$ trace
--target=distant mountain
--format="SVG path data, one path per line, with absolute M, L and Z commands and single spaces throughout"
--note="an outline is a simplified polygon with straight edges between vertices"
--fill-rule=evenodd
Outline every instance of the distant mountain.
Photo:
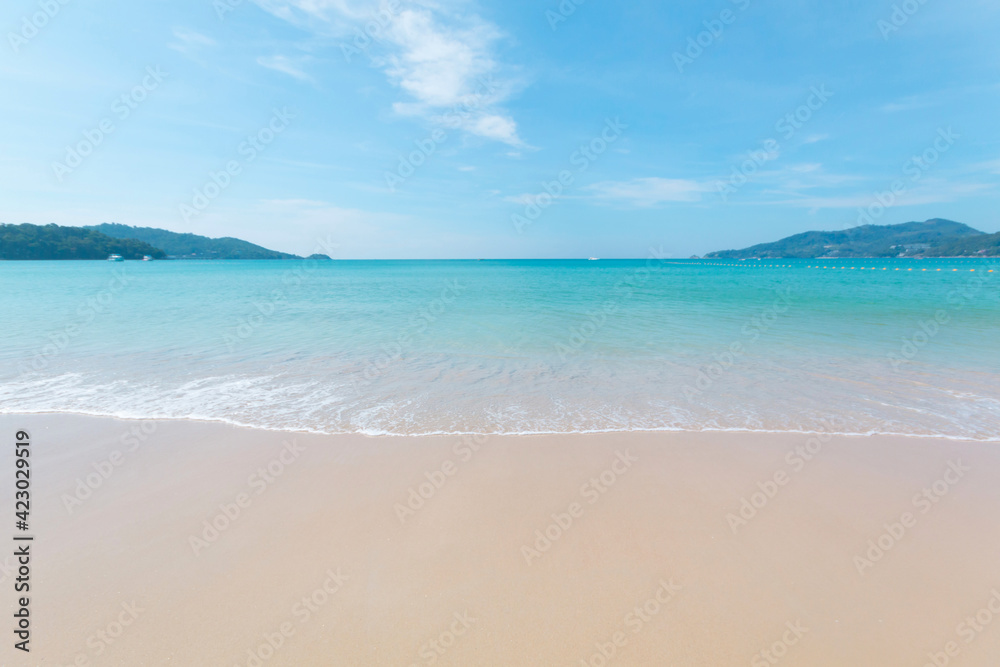
M 112 254 L 118 254 L 127 259 L 140 259 L 145 255 L 163 259 L 165 252 L 140 240 L 115 238 L 95 230 L 76 227 L 64 227 L 53 224 L 42 226 L 30 224 L 0 224 L 0 259 L 7 260 L 100 259 L 105 259 Z
M 727 250 L 707 254 L 705 258 L 748 259 L 843 257 L 935 257 L 958 256 L 1000 256 L 1000 234 L 989 235 L 961 223 L 942 219 L 932 219 L 924 222 L 912 222 L 888 226 L 866 225 L 841 231 L 815 231 L 794 235 L 772 243 L 759 244 L 742 250 Z
M 142 227 L 134 227 L 122 224 L 104 223 L 104 224 L 87 227 L 109 236 L 121 239 L 137 239 L 161 249 L 171 258 L 194 259 L 302 259 L 295 255 L 270 250 L 246 241 L 231 237 L 211 238 L 190 233 L 178 233 L 156 228 Z

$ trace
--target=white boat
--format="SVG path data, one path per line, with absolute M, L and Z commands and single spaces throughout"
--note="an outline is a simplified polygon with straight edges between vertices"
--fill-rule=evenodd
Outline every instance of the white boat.
M 153 257 L 149 255 L 144 255 L 142 259 L 142 261 L 152 261 L 153 259 Z
M 589 259 L 588 257 L 588 261 L 597 261 L 600 259 L 595 257 L 590 257 Z
M 112 254 L 108 256 L 107 261 L 119 262 L 124 260 L 123 256 L 118 254 Z

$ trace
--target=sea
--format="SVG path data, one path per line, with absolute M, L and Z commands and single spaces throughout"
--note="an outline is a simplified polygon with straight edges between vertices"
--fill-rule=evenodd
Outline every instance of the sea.
M 636 260 L 256 261 L 0 262 L 0 413 L 73 413 L 135 419 L 185 418 L 278 430 L 379 435 L 467 433 L 510 434 L 648 431 L 740 431 L 910 435 L 1000 442 L 1000 262 L 989 259 L 684 260 L 654 257 Z

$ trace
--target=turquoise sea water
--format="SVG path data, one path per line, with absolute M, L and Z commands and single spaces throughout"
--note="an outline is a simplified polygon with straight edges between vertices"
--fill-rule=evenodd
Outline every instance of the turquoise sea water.
M 1000 441 L 1000 266 L 989 260 L 832 260 L 737 262 L 651 259 L 583 261 L 338 261 L 0 262 L 0 412 L 60 411 L 139 418 L 168 417 L 211 419 L 267 428 L 376 434 L 461 432 L 504 433 L 706 429 L 914 434 Z

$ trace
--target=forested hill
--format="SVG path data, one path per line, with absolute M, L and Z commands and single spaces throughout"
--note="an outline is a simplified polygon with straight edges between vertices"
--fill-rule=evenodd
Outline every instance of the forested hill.
M 841 231 L 815 231 L 799 234 L 771 243 L 760 244 L 740 250 L 729 250 L 710 253 L 705 258 L 748 259 L 842 257 L 938 257 L 961 256 L 1000 256 L 1000 234 L 987 234 L 961 223 L 942 219 L 933 219 L 922 222 L 912 222 L 887 226 L 866 225 Z
M 42 226 L 30 224 L 0 224 L 0 259 L 7 260 L 98 259 L 105 259 L 112 254 L 119 254 L 128 259 L 140 259 L 146 254 L 158 259 L 166 256 L 163 251 L 145 242 L 133 239 L 115 238 L 91 229 L 76 227 L 64 227 L 52 224 Z
M 301 259 L 297 256 L 267 249 L 249 242 L 232 237 L 212 238 L 189 233 L 178 233 L 156 228 L 142 227 L 134 227 L 121 224 L 105 223 L 88 227 L 106 235 L 122 239 L 137 239 L 163 250 L 170 257 L 189 259 Z

